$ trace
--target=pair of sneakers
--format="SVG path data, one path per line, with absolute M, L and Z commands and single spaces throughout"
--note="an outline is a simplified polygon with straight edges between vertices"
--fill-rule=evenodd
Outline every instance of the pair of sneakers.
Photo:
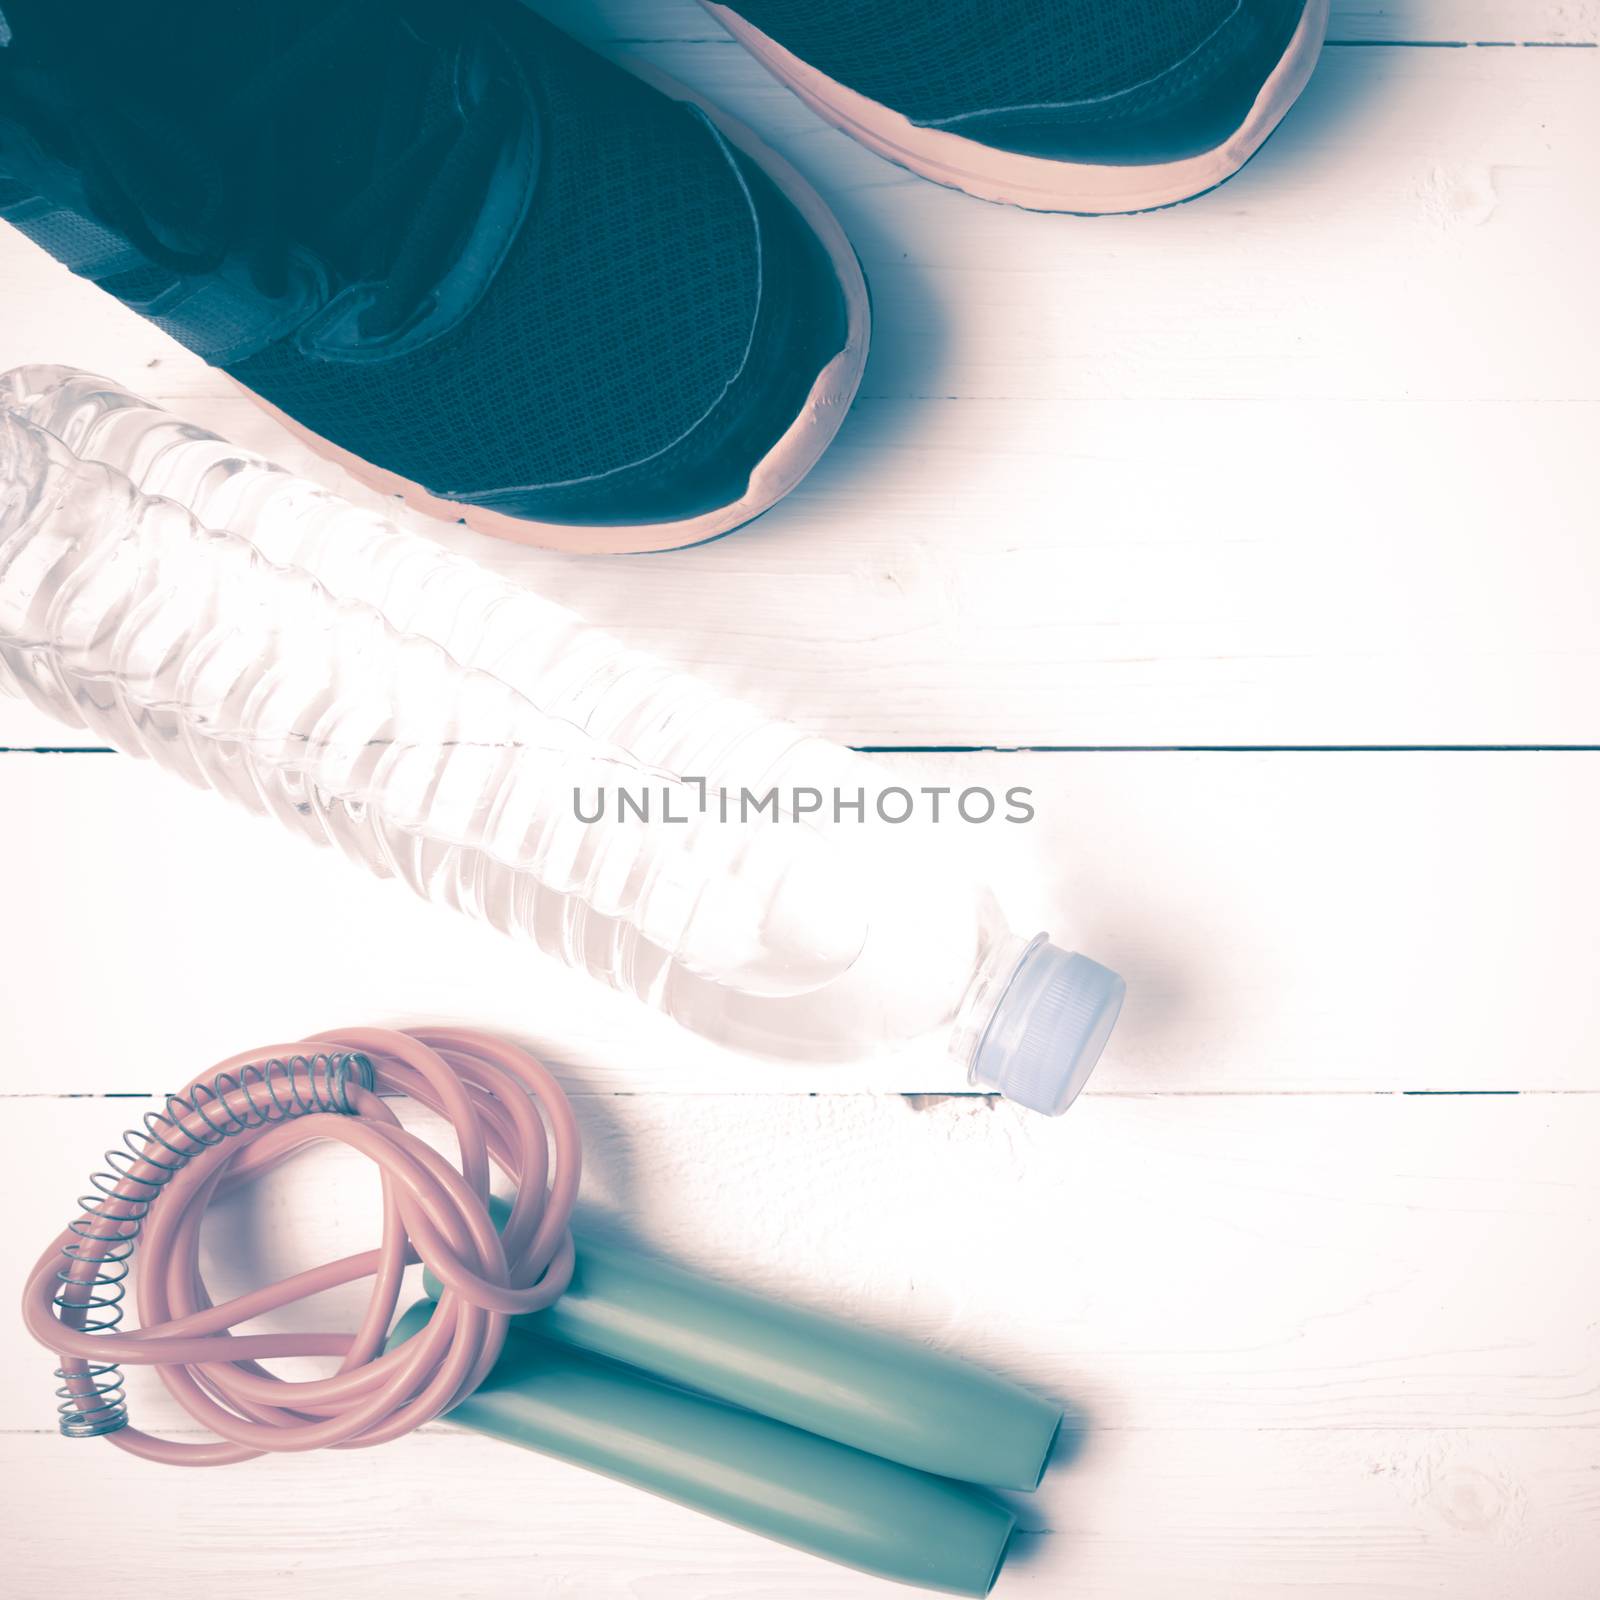
M 847 238 L 815 190 L 743 126 L 683 87 L 598 57 L 518 0 L 0 0 L 0 216 L 222 370 L 364 481 L 489 534 L 586 553 L 666 549 L 718 537 L 762 513 L 797 483 L 833 438 L 860 382 L 869 338 L 868 288 Z M 729 32 L 821 116 L 904 168 L 991 201 L 1084 214 L 1150 209 L 1189 198 L 1231 177 L 1265 140 L 1310 75 L 1327 22 L 1325 0 L 702 0 Z

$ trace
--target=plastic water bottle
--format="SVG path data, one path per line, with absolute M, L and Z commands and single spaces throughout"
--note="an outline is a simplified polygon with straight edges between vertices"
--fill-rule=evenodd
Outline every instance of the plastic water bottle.
M 186 424 L 98 377 L 34 366 L 1 377 L 0 672 L 44 708 L 280 816 L 428 895 L 477 913 L 721 1042 L 772 1056 L 835 1060 L 939 1038 L 978 1084 L 1051 1114 L 1070 1104 L 1101 1051 L 1121 1005 L 1122 980 L 1090 959 L 1012 932 L 989 891 L 953 871 L 931 828 L 866 822 L 887 779 L 875 765 L 629 649 L 566 611 L 409 531 Z
M 0 672 L 39 707 L 286 823 L 431 897 L 477 913 L 508 932 L 524 932 L 538 885 L 616 918 L 690 970 L 764 994 L 809 989 L 848 968 L 866 939 L 860 904 L 817 831 L 750 827 L 679 834 L 630 816 L 586 827 L 570 797 L 587 789 L 650 781 L 686 811 L 683 787 L 538 707 L 497 677 L 461 663 L 424 634 L 400 632 L 373 607 L 333 597 L 308 573 L 272 563 L 240 537 L 206 529 L 176 502 L 144 495 L 112 466 L 75 457 L 54 435 L 7 414 L 0 454 Z M 837 918 L 817 916 L 817 893 L 840 898 Z

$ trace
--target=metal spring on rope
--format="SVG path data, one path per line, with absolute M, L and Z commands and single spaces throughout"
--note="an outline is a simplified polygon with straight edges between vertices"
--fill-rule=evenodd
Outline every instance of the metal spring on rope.
M 90 1175 L 93 1193 L 78 1198 L 80 1214 L 68 1226 L 76 1238 L 61 1249 L 65 1264 L 55 1275 L 62 1286 L 52 1304 L 87 1333 L 111 1333 L 121 1324 L 131 1260 L 145 1217 L 166 1184 L 197 1154 L 249 1129 L 311 1113 L 353 1114 L 347 1095 L 351 1083 L 370 1091 L 375 1083 L 372 1064 L 364 1054 L 302 1055 L 247 1064 L 167 1098 L 162 1110 L 146 1112 L 141 1125 L 124 1133 L 121 1147 L 106 1152 L 107 1168 Z M 60 1433 L 71 1438 L 95 1438 L 128 1425 L 126 1393 L 120 1364 L 79 1362 L 55 1369 Z

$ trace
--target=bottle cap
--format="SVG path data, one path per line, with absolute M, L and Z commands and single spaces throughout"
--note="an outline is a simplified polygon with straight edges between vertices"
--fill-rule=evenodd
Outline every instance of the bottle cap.
M 1079 953 L 1065 951 L 1040 937 L 1022 956 L 976 1048 L 971 1069 L 972 1080 L 1031 1110 L 1054 1116 L 1063 1113 L 1081 1090 L 1104 1047 L 1120 1012 L 1126 985 L 1118 974 Z

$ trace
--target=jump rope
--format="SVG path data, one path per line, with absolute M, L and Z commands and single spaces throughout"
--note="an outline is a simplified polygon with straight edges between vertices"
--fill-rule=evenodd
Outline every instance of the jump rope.
M 266 1453 L 365 1447 L 395 1439 L 439 1417 L 483 1383 L 503 1349 L 511 1317 L 546 1308 L 568 1286 L 575 1262 L 569 1223 L 579 1186 L 582 1144 L 569 1101 L 549 1071 L 523 1050 L 479 1032 L 448 1028 L 407 1033 L 362 1027 L 228 1059 L 172 1096 L 110 1151 L 74 1218 L 35 1264 L 24 1295 L 28 1330 L 57 1354 L 62 1431 L 72 1437 L 102 1436 L 129 1453 L 172 1465 L 209 1466 L 242 1462 Z M 343 1143 L 376 1163 L 382 1188 L 382 1235 L 379 1247 L 310 1269 L 218 1305 L 208 1293 L 200 1265 L 201 1221 L 207 1206 L 322 1138 Z M 372 1279 L 371 1293 L 355 1333 L 234 1333 L 234 1326 L 363 1277 Z M 222 1441 L 202 1444 L 155 1437 L 128 1425 L 123 1365 L 152 1366 L 181 1407 Z M 445 1288 L 425 1329 L 398 1350 L 383 1351 L 408 1265 L 421 1261 Z M 403 1095 L 435 1110 L 452 1126 L 460 1170 L 402 1125 L 381 1095 Z M 281 1357 L 339 1357 L 336 1375 L 304 1382 L 278 1378 L 259 1363 Z M 491 1162 L 517 1185 L 503 1233 L 488 1214 Z M 131 1277 L 143 1323 L 133 1332 L 120 1329 Z
M 60 1429 L 162 1464 L 217 1467 L 269 1454 L 377 1446 L 439 1419 L 589 1468 L 837 1563 L 949 1593 L 986 1596 L 998 1575 L 1017 1517 L 991 1490 L 1036 1488 L 1062 1420 L 1062 1408 L 998 1376 L 925 1346 L 717 1284 L 571 1227 L 581 1168 L 581 1138 L 570 1103 L 550 1071 L 519 1047 L 475 1030 L 353 1028 L 231 1058 L 193 1080 L 125 1134 L 27 1280 L 23 1308 L 30 1333 L 56 1354 Z M 217 1303 L 201 1271 L 201 1230 L 207 1207 L 324 1138 L 361 1152 L 377 1166 L 383 1221 L 378 1245 Z M 261 1316 L 362 1278 L 372 1285 L 354 1333 L 234 1331 Z M 157 1437 L 131 1425 L 123 1367 L 150 1366 L 186 1414 L 216 1437 L 205 1442 Z M 403 1126 L 390 1101 L 413 1099 L 444 1117 L 456 1147 L 456 1165 Z M 286 1356 L 337 1358 L 330 1377 L 281 1379 L 261 1363 Z M 394 1323 L 408 1266 L 421 1263 L 427 1296 Z M 515 1185 L 509 1201 L 490 1194 L 492 1167 Z M 131 1303 L 141 1325 L 122 1326 Z

